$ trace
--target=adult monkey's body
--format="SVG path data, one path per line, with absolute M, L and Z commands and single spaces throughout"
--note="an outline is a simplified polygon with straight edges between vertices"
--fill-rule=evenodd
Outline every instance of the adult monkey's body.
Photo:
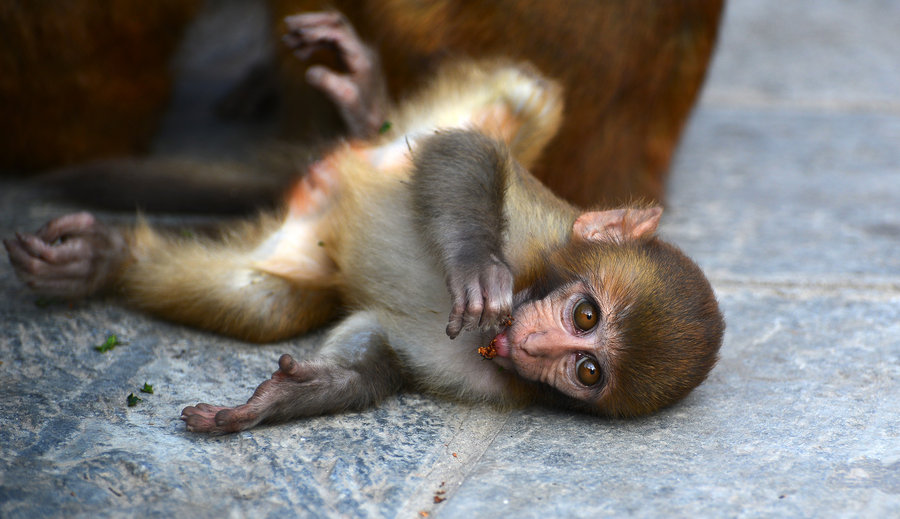
M 615 416 L 641 415 L 678 400 L 703 380 L 714 363 L 724 327 L 712 291 L 698 267 L 676 249 L 652 237 L 661 212 L 657 207 L 581 212 L 554 196 L 525 170 L 558 127 L 561 108 L 558 88 L 527 67 L 493 62 L 447 68 L 427 91 L 388 117 L 394 128 L 371 143 L 347 143 L 313 166 L 292 193 L 285 214 L 241 227 L 219 242 L 165 236 L 142 224 L 133 229 L 112 230 L 83 213 L 55 220 L 36 233 L 4 242 L 21 278 L 38 291 L 72 296 L 107 289 L 119 290 L 133 305 L 178 321 L 255 341 L 282 339 L 323 325 L 343 309 L 349 314 L 332 330 L 318 358 L 300 363 L 283 355 L 278 370 L 243 407 L 229 408 L 199 404 L 183 410 L 189 430 L 215 433 L 242 430 L 258 423 L 370 406 L 405 384 L 456 398 L 516 405 L 541 400 Z M 499 353 L 494 363 L 482 360 L 475 350 L 493 341 Z M 512 325 L 501 332 L 497 322 L 511 314 Z
M 510 0 L 475 2 L 464 0 L 266 0 L 272 16 L 273 41 L 284 33 L 283 16 L 329 6 L 343 10 L 365 41 L 377 47 L 390 99 L 401 100 L 418 90 L 446 61 L 455 57 L 501 57 L 533 63 L 543 74 L 563 84 L 568 112 L 560 130 L 531 170 L 558 195 L 577 204 L 616 204 L 636 200 L 663 201 L 665 174 L 677 142 L 701 86 L 715 42 L 723 0 L 684 0 L 673 2 Z M 66 0 L 65 7 L 45 2 L 6 2 L 0 9 L 0 30 L 8 44 L 0 47 L 0 71 L 0 111 L 14 131 L 0 143 L 0 168 L 11 172 L 79 164 L 91 160 L 128 156 L 147 150 L 171 89 L 167 79 L 179 28 L 185 27 L 199 2 L 188 0 L 102 4 L 89 0 Z M 73 201 L 129 211 L 137 207 L 150 211 L 244 214 L 275 205 L 297 171 L 290 165 L 228 167 L 189 165 L 163 157 L 156 163 L 115 160 L 59 173 L 40 182 Z M 275 114 L 284 124 L 278 139 L 317 149 L 310 141 L 343 135 L 338 110 L 305 81 L 306 66 L 286 54 L 243 88 L 222 105 L 229 113 L 264 115 L 257 108 L 279 106 Z M 210 32 L 227 48 L 234 34 L 246 32 L 233 26 L 221 26 Z M 249 2 L 235 4 L 208 2 L 208 11 L 254 11 Z M 316 58 L 333 64 L 327 52 Z

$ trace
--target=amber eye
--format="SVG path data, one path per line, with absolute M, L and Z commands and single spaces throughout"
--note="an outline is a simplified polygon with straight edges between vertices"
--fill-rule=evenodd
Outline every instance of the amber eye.
M 577 361 L 576 368 L 576 374 L 580 382 L 586 386 L 592 386 L 601 380 L 601 371 L 597 361 L 593 358 L 589 356 L 583 356 Z
M 598 313 L 593 304 L 586 300 L 583 300 L 577 304 L 574 310 L 573 319 L 575 326 L 582 331 L 588 331 L 592 329 L 596 326 L 598 319 Z

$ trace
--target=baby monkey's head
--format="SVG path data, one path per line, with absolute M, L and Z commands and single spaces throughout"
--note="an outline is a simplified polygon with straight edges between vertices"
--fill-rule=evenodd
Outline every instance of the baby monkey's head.
M 557 389 L 561 399 L 580 409 L 611 416 L 633 416 L 647 414 L 682 399 L 706 378 L 717 359 L 725 325 L 714 294 L 701 269 L 677 248 L 653 236 L 661 211 L 654 208 L 585 213 L 574 225 L 572 241 L 551 253 L 543 269 L 530 288 L 519 293 L 512 326 L 498 336 L 498 351 L 512 363 L 519 376 Z M 611 215 L 620 220 L 619 224 L 609 224 Z

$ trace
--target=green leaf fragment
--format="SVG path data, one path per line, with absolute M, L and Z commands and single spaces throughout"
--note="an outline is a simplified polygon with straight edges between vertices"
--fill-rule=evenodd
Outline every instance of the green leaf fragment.
M 106 353 L 114 348 L 119 345 L 125 344 L 124 342 L 120 342 L 118 338 L 115 334 L 110 334 L 107 338 L 104 343 L 94 346 L 94 349 L 102 353 Z
M 384 134 L 388 132 L 391 128 L 393 124 L 389 121 L 384 121 L 384 122 L 378 130 L 379 134 Z
M 142 399 L 136 396 L 132 393 L 130 393 L 127 398 L 126 400 L 128 407 L 132 407 L 136 406 L 139 402 L 142 402 Z
M 140 390 L 140 392 L 151 394 L 155 393 L 154 392 L 153 386 L 145 382 L 143 386 Z

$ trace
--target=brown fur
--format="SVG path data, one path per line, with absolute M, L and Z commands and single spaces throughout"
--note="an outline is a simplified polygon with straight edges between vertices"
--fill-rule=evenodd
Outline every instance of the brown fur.
M 555 192 L 579 205 L 616 205 L 636 199 L 659 201 L 663 196 L 665 174 L 682 129 L 701 86 L 716 39 L 724 0 L 693 0 L 674 2 L 555 2 L 543 0 L 505 0 L 490 2 L 387 0 L 356 1 L 270 0 L 275 21 L 295 12 L 335 8 L 345 13 L 364 41 L 372 42 L 379 51 L 391 95 L 399 100 L 421 85 L 447 58 L 499 56 L 532 62 L 543 74 L 563 84 L 567 109 L 562 127 L 532 172 Z M 303 79 L 304 65 L 288 58 L 281 64 L 287 107 L 284 113 L 291 124 L 304 124 L 295 114 L 321 111 L 327 104 L 321 94 L 312 92 Z M 287 131 L 303 134 L 296 126 Z M 337 122 L 337 111 L 329 113 Z
M 716 362 L 725 327 L 713 290 L 699 267 L 674 246 L 653 238 L 599 243 L 572 243 L 554 252 L 545 264 L 550 268 L 538 282 L 553 287 L 586 277 L 592 285 L 599 287 L 614 305 L 603 310 L 616 332 L 609 345 L 610 382 L 608 389 L 593 406 L 576 405 L 591 412 L 620 417 L 644 415 L 678 401 L 703 382 Z M 536 287 L 537 292 L 549 289 Z
M 558 194 L 580 205 L 616 204 L 636 199 L 657 201 L 663 198 L 665 174 L 681 131 L 701 85 L 716 38 L 723 0 L 688 0 L 676 2 L 554 2 L 546 0 L 479 2 L 444 0 L 423 3 L 410 0 L 269 0 L 276 39 L 284 32 L 283 16 L 300 12 L 334 7 L 344 12 L 366 42 L 372 42 L 380 53 L 391 96 L 398 101 L 417 89 L 449 58 L 498 56 L 532 62 L 545 75 L 560 81 L 565 88 L 566 116 L 560 131 L 532 172 Z M 141 151 L 149 141 L 169 89 L 167 61 L 196 1 L 118 2 L 103 7 L 85 0 L 68 0 L 45 8 L 44 3 L 8 2 L 0 6 L 0 33 L 8 35 L 9 47 L 0 49 L 0 101 L 0 109 L 16 131 L 0 147 L 0 168 L 43 168 L 100 157 Z M 306 66 L 285 52 L 279 63 L 284 134 L 289 139 L 316 139 L 336 136 L 341 125 L 337 110 L 303 79 Z
M 281 222 L 280 218 L 262 217 L 257 221 L 247 222 L 215 238 L 161 234 L 142 221 L 132 230 L 125 229 L 133 259 L 117 280 L 117 288 L 129 302 L 137 307 L 174 321 L 216 331 L 253 342 L 269 342 L 301 334 L 323 325 L 337 315 L 339 297 L 333 287 L 323 287 L 321 283 L 298 283 L 262 273 L 253 268 L 252 252 L 265 237 L 276 231 Z
M 0 143 L 0 169 L 38 169 L 80 162 L 93 158 L 132 154 L 146 150 L 170 94 L 169 60 L 187 24 L 199 6 L 198 0 L 163 0 L 151 2 L 132 0 L 101 2 L 90 0 L 61 0 L 52 2 L 0 1 L 0 106 L 6 135 Z

